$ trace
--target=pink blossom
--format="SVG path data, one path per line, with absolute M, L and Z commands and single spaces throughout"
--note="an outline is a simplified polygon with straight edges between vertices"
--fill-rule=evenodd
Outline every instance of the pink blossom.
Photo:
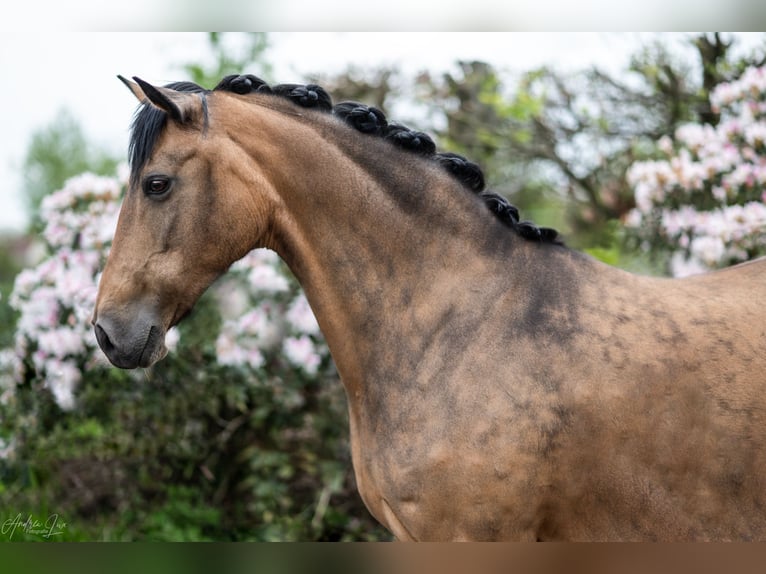
M 684 277 L 701 274 L 709 271 L 709 268 L 707 267 L 698 260 L 693 258 L 688 258 L 681 252 L 675 252 L 672 257 L 670 264 L 671 274 L 675 277 Z
M 744 133 L 745 141 L 755 148 L 763 147 L 766 143 L 766 122 L 761 121 L 752 124 L 746 127 Z
M 289 284 L 286 278 L 281 274 L 272 266 L 264 264 L 260 264 L 254 266 L 249 274 L 248 278 L 253 289 L 257 291 L 280 293 L 289 290 Z
M 66 327 L 59 327 L 49 330 L 40 332 L 37 337 L 38 349 L 48 356 L 57 357 L 77 356 L 85 352 L 85 344 L 80 333 L 73 329 Z
M 43 236 L 53 253 L 35 267 L 22 271 L 16 279 L 10 303 L 20 314 L 17 325 L 15 351 L 19 359 L 29 355 L 37 377 L 50 389 L 59 405 L 66 409 L 74 406 L 73 390 L 81 375 L 76 364 L 91 363 L 95 353 L 100 354 L 89 321 L 95 301 L 97 289 L 96 277 L 114 228 L 113 222 L 119 208 L 120 183 L 113 178 L 85 174 L 68 180 L 63 189 L 46 197 L 41 204 L 41 215 L 47 223 Z M 20 368 L 15 375 L 19 378 L 25 375 Z
M 9 404 L 13 399 L 15 388 L 16 374 L 22 367 L 20 359 L 13 349 L 0 349 L 0 404 L 5 405 Z
M 659 149 L 664 153 L 669 156 L 673 153 L 674 150 L 673 145 L 673 141 L 670 137 L 666 136 L 662 136 L 657 143 Z
M 666 137 L 658 142 L 658 148 L 669 157 L 663 161 L 636 162 L 628 172 L 628 182 L 634 189 L 636 208 L 624 223 L 648 244 L 656 242 L 656 236 L 669 243 L 672 254 L 671 269 L 674 275 L 683 275 L 745 259 L 758 252 L 766 252 L 766 168 L 766 160 L 762 154 L 766 147 L 766 68 L 749 68 L 737 81 L 720 85 L 711 96 L 711 103 L 721 114 L 721 122 L 716 126 L 691 124 L 679 127 L 676 133 L 677 151 L 673 150 Z M 703 198 L 715 199 L 713 204 Z M 687 203 L 679 208 L 678 201 Z
M 60 361 L 56 360 L 49 363 L 47 370 L 46 382 L 56 402 L 62 410 L 73 410 L 75 403 L 74 392 L 82 377 L 80 371 L 75 364 L 70 361 Z
M 676 137 L 678 141 L 687 146 L 689 150 L 695 152 L 701 148 L 705 147 L 713 137 L 714 128 L 709 125 L 687 124 L 679 127 L 676 132 Z
M 289 337 L 284 340 L 283 347 L 283 351 L 287 359 L 294 365 L 305 371 L 308 375 L 312 376 L 316 374 L 321 363 L 321 359 L 311 338 L 305 335 L 298 337 Z
M 302 293 L 298 295 L 289 308 L 286 314 L 286 318 L 288 322 L 297 332 L 310 335 L 317 335 L 321 332 L 316 319 L 305 295 Z
M 689 206 L 683 206 L 677 210 L 663 210 L 661 219 L 665 234 L 670 237 L 674 237 L 681 233 L 685 233 L 691 231 L 699 224 L 700 214 L 693 208 Z
M 699 236 L 692 240 L 690 247 L 691 252 L 693 257 L 710 267 L 714 266 L 720 261 L 724 254 L 726 249 L 723 240 L 718 237 L 708 236 Z
M 222 331 L 216 340 L 216 352 L 217 360 L 221 365 L 236 366 L 247 366 L 254 369 L 262 367 L 265 362 L 264 358 L 261 352 L 255 347 L 247 348 L 238 343 L 233 333 L 225 331 Z
M 281 339 L 283 330 L 281 323 L 275 315 L 273 306 L 268 302 L 263 302 L 252 310 L 241 317 L 237 323 L 237 327 L 240 332 L 252 338 L 261 349 L 270 349 L 277 345 Z

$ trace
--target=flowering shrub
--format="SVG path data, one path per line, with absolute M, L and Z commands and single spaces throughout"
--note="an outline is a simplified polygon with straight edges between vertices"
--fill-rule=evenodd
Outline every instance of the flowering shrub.
M 18 383 L 28 378 L 50 391 L 60 407 L 68 411 L 75 406 L 74 392 L 84 370 L 105 363 L 89 322 L 95 303 L 97 288 L 96 278 L 105 258 L 116 224 L 121 186 L 117 179 L 85 174 L 69 180 L 63 189 L 45 198 L 41 205 L 41 216 L 47 224 L 42 235 L 50 249 L 50 256 L 33 268 L 24 270 L 17 276 L 10 302 L 20 313 L 15 340 L 16 376 Z
M 224 281 L 216 290 L 219 296 L 224 322 L 216 341 L 217 362 L 226 365 L 258 369 L 266 365 L 268 354 L 281 356 L 293 367 L 301 370 L 305 375 L 316 376 L 321 365 L 328 365 L 329 351 L 323 340 L 316 320 L 303 293 L 289 280 L 282 269 L 282 263 L 274 252 L 263 250 L 255 250 L 233 265 Z
M 684 276 L 741 262 L 766 253 L 766 68 L 748 68 L 737 81 L 719 85 L 710 96 L 712 108 L 722 115 L 718 126 L 689 124 L 681 127 L 675 132 L 675 142 L 666 136 L 657 143 L 664 158 L 656 161 L 636 162 L 628 172 L 628 181 L 634 187 L 636 207 L 628 216 L 626 224 L 640 239 L 647 250 L 670 252 L 671 273 L 675 276 Z

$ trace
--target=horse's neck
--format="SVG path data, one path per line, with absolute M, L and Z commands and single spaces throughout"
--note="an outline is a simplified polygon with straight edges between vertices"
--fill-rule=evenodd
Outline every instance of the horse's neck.
M 435 162 L 399 150 L 380 138 L 363 135 L 322 114 L 295 114 L 261 107 L 249 122 L 226 127 L 252 160 L 254 171 L 259 171 L 278 195 L 266 244 L 286 261 L 304 288 L 345 384 L 351 393 L 384 371 L 389 378 L 400 378 L 429 343 L 428 338 L 462 313 L 481 316 L 483 300 L 503 294 L 506 298 L 525 273 L 507 273 L 518 264 L 524 269 L 529 246 L 492 216 L 479 198 L 459 184 Z M 231 100 L 231 105 L 240 106 L 238 116 L 253 112 L 245 100 Z M 252 185 L 255 199 L 263 192 L 261 185 Z
M 272 247 L 287 262 L 305 290 L 348 391 L 353 391 L 378 372 L 395 379 L 424 350 L 427 334 L 436 332 L 459 309 L 481 314 L 473 305 L 492 290 L 493 279 L 505 290 L 512 288 L 512 280 L 498 278 L 498 260 L 509 268 L 509 259 L 521 240 L 495 220 L 479 200 L 434 164 L 410 157 L 380 139 L 360 135 L 354 140 L 311 142 L 306 146 L 292 146 L 284 165 L 300 165 L 304 168 L 274 177 L 285 207 L 277 214 Z

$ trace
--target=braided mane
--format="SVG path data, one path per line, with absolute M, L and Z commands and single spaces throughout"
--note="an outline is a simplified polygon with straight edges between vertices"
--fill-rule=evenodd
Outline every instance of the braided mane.
M 253 93 L 273 94 L 285 98 L 299 106 L 314 109 L 332 114 L 362 133 L 383 138 L 400 148 L 433 159 L 468 189 L 479 196 L 494 215 L 503 223 L 525 239 L 546 243 L 563 244 L 557 230 L 538 226 L 531 222 L 521 220 L 518 209 L 501 196 L 485 189 L 485 179 L 481 168 L 475 163 L 457 154 L 448 152 L 437 152 L 434 140 L 427 134 L 387 120 L 385 114 L 377 108 L 356 102 L 346 101 L 333 105 L 330 95 L 319 85 L 282 84 L 271 86 L 261 79 L 253 75 L 230 75 L 223 78 L 212 91 L 227 91 L 243 95 Z M 167 115 L 151 106 L 141 106 L 137 112 L 132 125 L 132 134 L 129 150 L 132 178 L 139 172 L 148 160 L 152 150 L 166 122 Z M 177 82 L 165 86 L 178 91 L 208 93 L 205 89 L 191 82 Z

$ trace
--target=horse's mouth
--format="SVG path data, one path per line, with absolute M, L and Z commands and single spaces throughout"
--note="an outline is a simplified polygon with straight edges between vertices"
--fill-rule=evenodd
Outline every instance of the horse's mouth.
M 139 358 L 138 367 L 147 368 L 167 355 L 167 349 L 164 343 L 164 333 L 156 326 L 151 326 L 147 338 L 146 342 Z

